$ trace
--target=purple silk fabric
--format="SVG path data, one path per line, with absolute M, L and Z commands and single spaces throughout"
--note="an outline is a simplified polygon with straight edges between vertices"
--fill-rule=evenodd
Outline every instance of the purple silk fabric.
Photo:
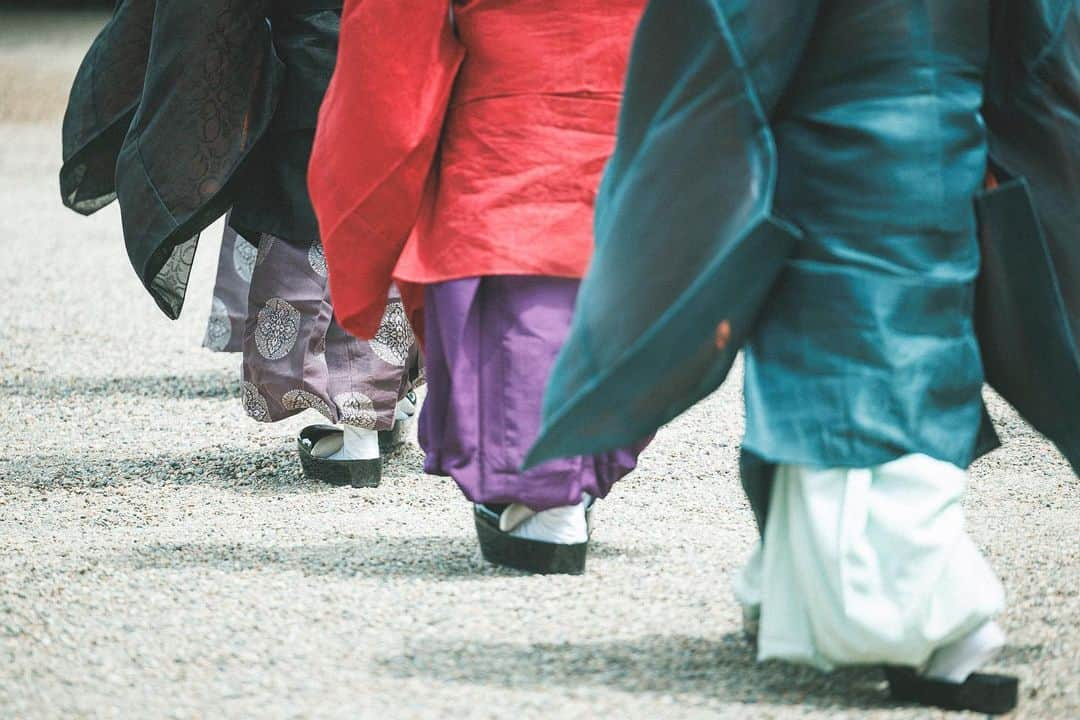
M 361 341 L 347 334 L 335 321 L 329 295 L 326 265 L 319 240 L 297 244 L 263 233 L 253 245 L 229 226 L 224 236 L 205 347 L 219 351 L 243 351 L 242 397 L 246 413 L 261 422 L 274 422 L 312 408 L 332 422 L 385 431 L 394 426 L 396 403 L 418 383 L 419 358 L 417 345 L 396 291 L 392 291 L 379 331 L 371 341 Z
M 569 332 L 579 280 L 538 276 L 483 276 L 432 284 L 425 288 L 425 361 L 428 391 L 419 422 L 419 441 L 426 453 L 425 472 L 454 478 L 470 501 L 492 503 L 520 502 L 536 510 L 578 504 L 583 492 L 596 497 L 606 497 L 614 482 L 633 469 L 645 444 L 592 457 L 575 457 L 547 462 L 521 473 L 522 460 L 539 432 L 544 389 L 554 361 Z

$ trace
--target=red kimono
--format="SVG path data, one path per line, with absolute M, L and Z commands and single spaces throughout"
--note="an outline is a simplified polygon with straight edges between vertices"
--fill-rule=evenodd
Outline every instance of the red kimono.
M 581 278 L 592 254 L 592 215 L 596 186 L 613 147 L 617 113 L 632 35 L 646 0 L 395 0 L 351 0 L 345 3 L 337 68 L 321 111 L 308 177 L 327 257 L 334 307 L 340 324 L 359 337 L 371 338 L 378 328 L 391 282 L 397 281 L 414 327 L 421 333 L 422 285 L 482 275 L 536 275 Z

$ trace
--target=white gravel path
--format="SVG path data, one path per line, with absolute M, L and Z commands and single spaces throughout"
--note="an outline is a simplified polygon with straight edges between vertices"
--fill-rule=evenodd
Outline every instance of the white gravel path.
M 115 207 L 87 220 L 61 208 L 56 184 L 59 156 L 58 112 L 75 65 L 101 16 L 30 16 L 0 12 L 0 433 L 5 439 L 0 458 L 0 718 L 678 718 L 923 718 L 945 714 L 889 704 L 876 670 L 851 670 L 830 677 L 773 663 L 758 666 L 741 634 L 730 582 L 756 535 L 735 471 L 743 413 L 735 381 L 662 432 L 635 473 L 603 503 L 587 576 L 534 578 L 489 567 L 478 558 L 468 506 L 450 481 L 420 474 L 421 455 L 413 445 L 393 457 L 379 490 L 329 489 L 300 478 L 291 437 L 310 417 L 265 427 L 247 420 L 236 402 L 238 358 L 200 350 L 220 228 L 207 231 L 182 319 L 172 323 L 159 314 L 126 263 Z M 1023 678 L 1021 717 L 1080 718 L 1080 491 L 1063 459 L 996 399 L 992 406 L 1008 446 L 975 466 L 968 503 L 971 531 L 1004 579 L 1011 603 L 1003 620 L 1011 642 L 998 666 Z

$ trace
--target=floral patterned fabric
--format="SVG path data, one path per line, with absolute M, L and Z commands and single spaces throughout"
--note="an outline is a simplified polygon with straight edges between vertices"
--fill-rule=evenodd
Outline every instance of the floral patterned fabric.
M 243 333 L 247 315 L 247 302 L 251 279 L 257 258 L 258 248 L 241 237 L 231 226 L 226 225 L 220 252 L 211 310 L 203 346 L 217 352 L 239 352 L 242 348 Z
M 261 422 L 273 422 L 312 408 L 331 421 L 380 431 L 392 428 L 397 401 L 421 382 L 419 350 L 396 291 L 392 291 L 377 338 L 362 342 L 344 332 L 334 319 L 328 291 L 326 266 L 320 241 L 295 243 L 263 233 L 255 246 L 232 227 L 227 225 L 219 258 L 218 272 L 204 346 L 215 351 L 243 352 L 241 400 L 248 415 Z

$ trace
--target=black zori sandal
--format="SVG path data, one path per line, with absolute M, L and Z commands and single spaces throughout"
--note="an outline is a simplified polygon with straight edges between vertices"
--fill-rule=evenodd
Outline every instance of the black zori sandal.
M 354 460 L 330 460 L 330 456 L 340 451 L 344 443 L 344 431 L 329 425 L 313 425 L 305 428 L 300 432 L 298 440 L 298 450 L 303 471 L 305 478 L 319 481 L 338 486 L 350 485 L 354 487 L 377 487 L 381 481 L 382 458 Z M 382 437 L 380 432 L 380 451 L 382 451 Z
M 384 431 L 379 431 L 378 436 L 380 453 L 386 455 L 391 453 L 406 442 L 405 433 L 405 424 L 413 419 L 415 415 L 415 410 L 414 413 L 404 417 L 397 417 L 393 426 L 390 430 Z M 414 391 L 409 391 L 405 397 L 413 404 L 414 410 L 418 402 L 417 397 Z
M 911 702 L 953 710 L 964 710 L 993 715 L 1007 713 L 1016 708 L 1018 701 L 1018 679 L 1014 676 L 980 673 L 973 673 L 961 684 L 925 677 L 907 667 L 886 667 L 885 671 L 892 699 L 903 702 Z
M 588 541 L 575 544 L 561 544 L 516 537 L 501 528 L 508 526 L 503 517 L 509 508 L 519 506 L 488 504 L 474 504 L 474 521 L 483 558 L 491 563 L 536 574 L 584 574 Z M 586 509 L 586 521 L 591 535 L 591 516 L 593 503 L 589 502 Z M 509 522 L 510 530 L 521 522 Z
M 392 429 L 378 432 L 378 441 L 380 453 L 386 455 L 391 453 L 405 443 L 404 421 L 396 421 Z

